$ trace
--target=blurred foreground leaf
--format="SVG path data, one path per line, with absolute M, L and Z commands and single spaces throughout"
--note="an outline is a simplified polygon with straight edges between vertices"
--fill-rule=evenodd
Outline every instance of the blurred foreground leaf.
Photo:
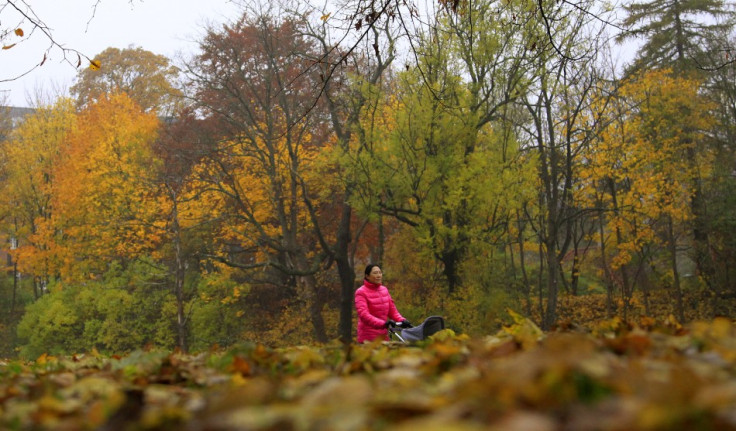
M 405 429 L 450 430 L 646 430 L 701 429 L 736 430 L 736 327 L 726 319 L 695 323 L 674 331 L 660 330 L 652 321 L 635 328 L 616 321 L 602 322 L 593 332 L 567 331 L 544 333 L 520 315 L 512 315 L 515 323 L 492 336 L 474 340 L 446 330 L 415 346 L 380 342 L 357 345 L 298 346 L 278 349 L 256 344 L 245 344 L 226 349 L 190 355 L 177 352 L 139 351 L 124 357 L 106 358 L 97 353 L 64 357 L 41 356 L 34 362 L 0 361 L 0 429 L 20 430 L 95 429 L 269 430 L 276 429 L 313 430 L 401 430 Z

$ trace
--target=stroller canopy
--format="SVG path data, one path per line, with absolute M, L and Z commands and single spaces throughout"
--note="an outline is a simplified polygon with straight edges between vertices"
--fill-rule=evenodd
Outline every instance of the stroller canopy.
M 420 341 L 423 340 L 445 328 L 444 318 L 437 316 L 430 316 L 423 321 L 420 325 L 414 327 L 401 330 L 400 337 L 406 342 Z

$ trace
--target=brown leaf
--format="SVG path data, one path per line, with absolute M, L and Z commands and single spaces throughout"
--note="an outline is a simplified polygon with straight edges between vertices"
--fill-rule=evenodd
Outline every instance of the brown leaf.
M 24 32 L 21 28 L 17 28 L 14 32 L 16 36 L 22 37 L 24 36 Z
M 234 356 L 233 361 L 230 367 L 231 371 L 239 373 L 244 376 L 247 376 L 251 374 L 251 366 L 243 357 L 239 356 Z
M 619 354 L 632 354 L 642 355 L 646 353 L 651 346 L 652 342 L 648 335 L 641 333 L 632 333 L 610 339 L 605 339 L 604 342 L 610 349 Z

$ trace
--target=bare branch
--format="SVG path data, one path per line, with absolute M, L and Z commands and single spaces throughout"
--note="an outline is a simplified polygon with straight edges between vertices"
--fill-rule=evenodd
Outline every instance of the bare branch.
M 57 48 L 62 52 L 64 61 L 76 68 L 81 66 L 83 58 L 90 62 L 92 61 L 87 55 L 75 49 L 66 47 L 57 41 L 54 37 L 51 30 L 37 14 L 33 10 L 29 4 L 24 0 L 5 0 L 10 7 L 22 16 L 24 22 L 29 22 L 32 28 L 24 40 L 28 40 L 35 31 L 41 31 L 50 44 L 44 52 L 44 56 L 40 63 L 33 66 L 29 69 L 13 77 L 9 78 L 0 79 L 0 83 L 14 81 L 28 74 L 45 63 L 48 57 L 48 54 L 52 49 Z M 76 63 L 73 63 L 74 55 L 76 55 Z

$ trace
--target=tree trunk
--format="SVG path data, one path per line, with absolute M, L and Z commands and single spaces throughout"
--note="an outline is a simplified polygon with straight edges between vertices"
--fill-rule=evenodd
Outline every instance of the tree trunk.
M 187 319 L 184 310 L 184 287 L 185 269 L 182 256 L 181 243 L 181 230 L 178 221 L 178 210 L 176 200 L 176 195 L 173 196 L 172 222 L 172 226 L 175 254 L 175 261 L 174 276 L 175 274 L 174 287 L 175 295 L 177 303 L 177 344 L 180 350 L 185 353 L 188 353 L 187 332 Z
M 313 328 L 313 334 L 316 341 L 320 343 L 324 343 L 328 341 L 325 325 L 322 313 L 325 303 L 325 295 L 318 285 L 315 275 L 309 269 L 309 258 L 302 253 L 302 249 L 295 247 L 289 247 L 299 251 L 291 255 L 286 254 L 290 269 L 295 270 L 297 274 L 304 274 L 296 276 L 298 294 L 300 299 L 306 305 L 309 318 Z
M 13 262 L 13 267 L 12 273 L 13 279 L 13 288 L 11 304 L 10 311 L 10 320 L 12 321 L 14 315 L 16 303 L 17 294 L 18 286 L 18 279 L 17 262 Z
M 342 214 L 337 236 L 335 256 L 338 274 L 340 281 L 340 314 L 338 332 L 339 339 L 344 343 L 348 343 L 353 339 L 352 328 L 352 313 L 354 306 L 355 278 L 355 272 L 349 256 L 349 245 L 351 241 L 351 232 L 350 223 L 352 215 L 352 209 L 346 202 L 342 210 Z
M 458 272 L 458 251 L 453 248 L 443 250 L 440 254 L 440 260 L 443 264 L 443 272 L 447 280 L 448 286 L 448 295 L 452 295 L 460 283 L 460 278 Z
M 562 290 L 564 294 L 571 294 L 572 290 L 570 284 L 568 284 L 566 277 L 565 279 L 564 269 L 561 261 L 559 260 L 558 259 L 557 268 L 559 272 L 558 276 L 559 278 L 558 279 L 562 286 Z
M 547 242 L 546 246 L 547 266 L 547 304 L 546 311 L 543 322 L 543 330 L 549 330 L 557 320 L 557 311 L 559 271 L 557 269 L 559 263 L 555 253 L 554 240 Z
M 634 289 L 630 286 L 630 282 L 627 269 L 628 264 L 622 264 L 619 269 L 621 276 L 621 296 L 623 304 L 622 317 L 624 321 L 628 321 L 628 314 L 630 306 L 630 300 Z M 616 231 L 616 238 L 619 245 L 623 242 L 621 231 L 617 226 Z
M 604 234 L 604 226 L 603 211 L 599 210 L 599 231 L 600 241 L 601 263 L 604 270 L 606 285 L 606 313 L 608 318 L 611 318 L 613 314 L 613 292 L 614 288 L 613 283 L 613 278 L 607 262 Z
M 33 280 L 33 284 L 34 298 L 36 300 L 38 300 L 40 296 L 39 292 L 40 288 L 39 286 L 40 282 L 40 278 L 39 276 L 35 276 Z
M 523 289 L 526 300 L 526 310 L 527 316 L 532 316 L 531 286 L 525 263 L 525 251 L 524 244 L 523 227 L 520 214 L 517 211 L 518 231 L 518 237 L 520 256 L 519 263 L 524 285 Z
M 579 292 L 579 280 L 580 270 L 579 263 L 580 259 L 578 255 L 578 250 L 576 245 L 574 254 L 572 267 L 571 272 L 571 292 L 573 296 L 578 296 Z
M 325 327 L 324 320 L 322 316 L 322 310 L 324 306 L 324 301 L 317 288 L 317 283 L 315 278 L 312 274 L 308 276 L 302 276 L 297 278 L 302 286 L 303 296 L 307 303 L 309 315 L 313 328 L 313 333 L 316 341 L 320 343 L 326 343 L 328 340 Z
M 683 298 L 683 294 L 679 276 L 677 260 L 677 246 L 674 231 L 674 223 L 672 217 L 668 216 L 668 238 L 670 253 L 670 260 L 671 270 L 673 273 L 673 285 L 676 296 L 676 310 L 679 321 L 683 323 L 685 322 Z
M 544 276 L 544 247 L 540 237 L 538 236 L 539 240 L 538 245 L 539 261 L 540 263 L 538 273 L 538 278 L 537 282 L 538 288 L 538 306 L 540 319 L 539 322 L 539 326 L 544 326 L 545 317 L 544 294 L 543 284 Z

